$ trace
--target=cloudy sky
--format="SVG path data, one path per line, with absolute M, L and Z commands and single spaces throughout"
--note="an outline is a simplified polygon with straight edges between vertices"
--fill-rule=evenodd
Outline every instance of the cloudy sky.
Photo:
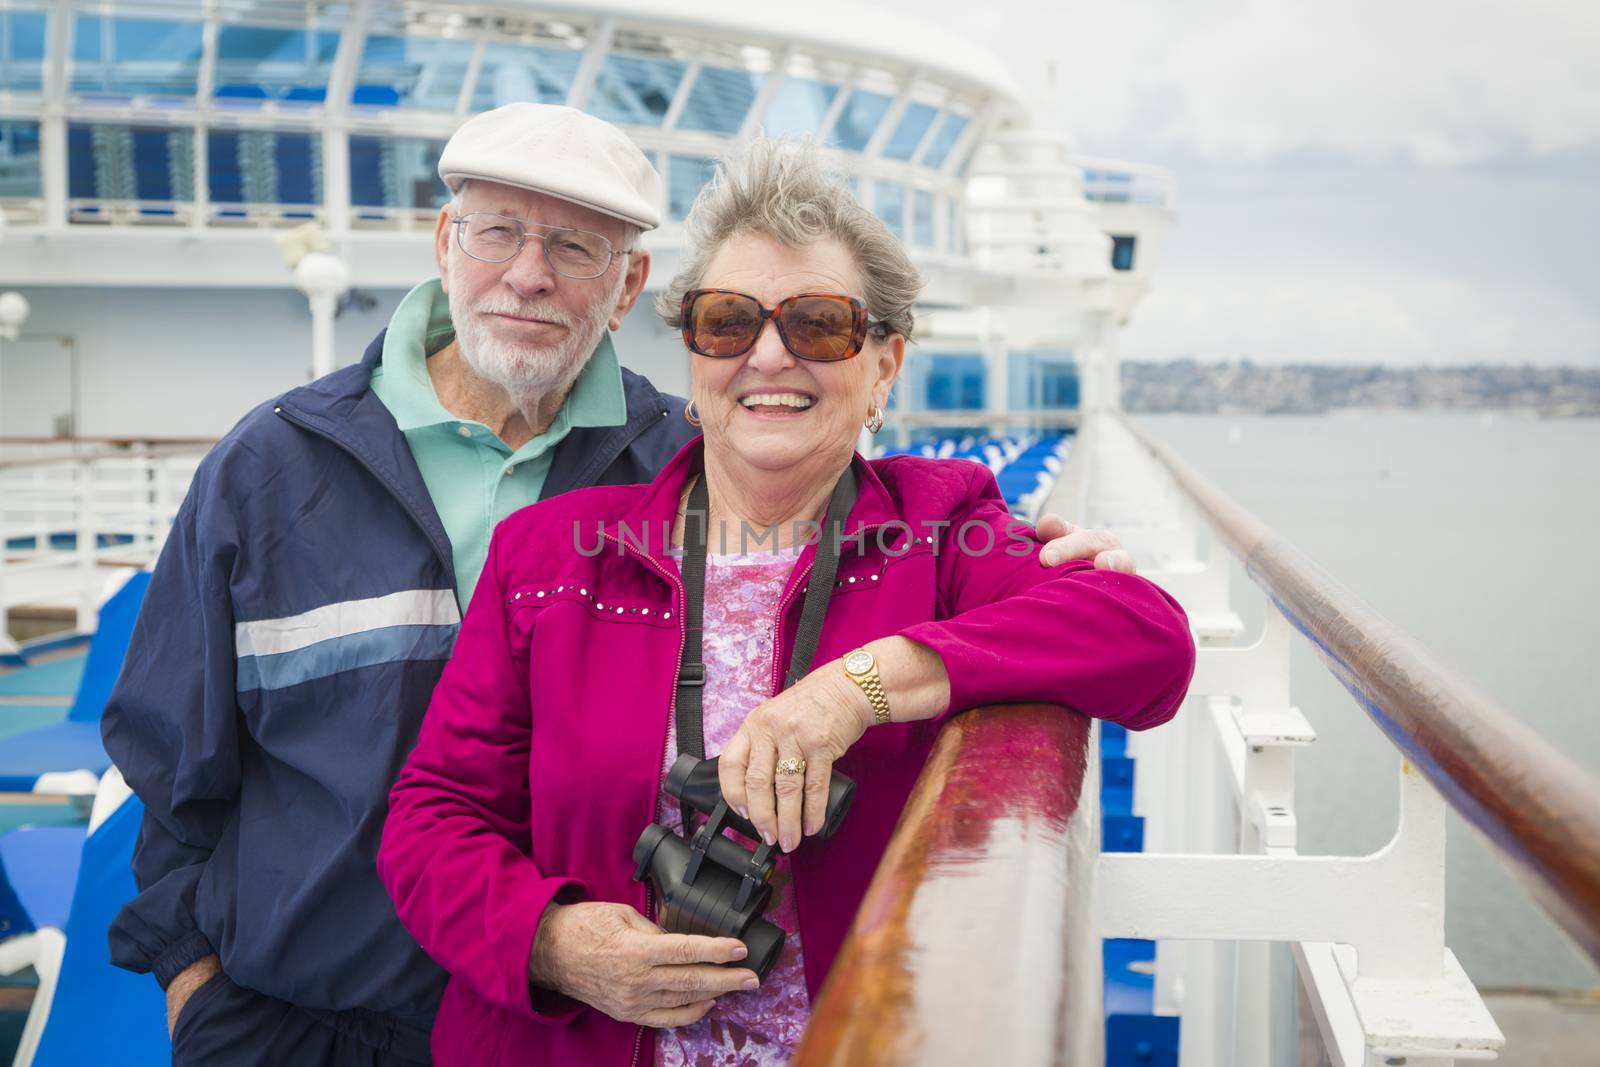
M 1124 337 L 1124 358 L 1405 363 L 1518 362 L 1600 365 L 1600 0 L 1167 0 L 1064 0 L 1044 5 L 1004 0 L 875 0 L 948 26 L 1006 60 L 1034 100 L 1037 123 L 1064 132 L 1078 150 L 1160 164 L 1176 172 L 1180 213 L 1150 296 Z

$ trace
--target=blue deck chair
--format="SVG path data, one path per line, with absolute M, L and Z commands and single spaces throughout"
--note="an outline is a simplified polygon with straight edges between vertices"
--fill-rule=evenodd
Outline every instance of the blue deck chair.
M 52 772 L 86 770 L 98 777 L 111 765 L 100 738 L 100 718 L 121 668 L 142 599 L 151 577 L 148 572 L 138 571 L 101 607 L 97 629 L 91 641 L 84 672 L 72 706 L 65 721 L 8 738 L 0 751 L 0 792 L 31 792 L 42 775 Z
M 86 831 L 82 825 L 63 826 L 25 827 L 0 835 L 0 975 L 12 975 L 31 967 L 37 976 L 36 997 L 50 998 L 58 983 L 65 950 L 65 934 Z M 30 1012 L 21 1035 L 21 1043 L 33 1047 L 43 1029 L 43 1014 Z
M 166 1067 L 171 1061 L 171 1049 L 165 1026 L 165 995 L 152 975 L 127 972 L 110 964 L 107 930 L 123 904 L 137 893 L 130 867 L 144 813 L 143 804 L 131 794 L 89 833 L 83 844 L 76 885 L 65 927 L 65 948 L 52 996 L 35 1005 L 42 1027 L 31 1061 L 33 1067 L 62 1067 L 110 1062 L 131 1067 Z M 17 1067 L 29 1067 L 23 1050 L 19 1051 Z

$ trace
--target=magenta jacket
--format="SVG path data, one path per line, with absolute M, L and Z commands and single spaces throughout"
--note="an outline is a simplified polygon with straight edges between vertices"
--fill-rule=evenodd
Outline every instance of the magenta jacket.
M 479 584 L 413 752 L 394 789 L 377 865 L 403 923 L 451 976 L 432 1035 L 438 1064 L 648 1065 L 655 1044 L 642 1029 L 528 984 L 528 963 L 539 920 L 551 901 L 621 901 L 655 917 L 645 884 L 632 881 L 631 850 L 643 827 L 656 818 L 664 747 L 673 709 L 684 594 L 667 539 L 685 481 L 700 469 L 700 439 L 681 450 L 652 484 L 578 490 L 523 509 L 497 527 Z M 950 676 L 951 710 L 1008 702 L 1048 702 L 1142 730 L 1171 718 L 1194 670 L 1194 650 L 1184 613 L 1172 598 L 1143 578 L 1072 563 L 1046 569 L 1030 530 L 1011 518 L 988 469 L 978 464 L 901 456 L 855 463 L 860 489 L 816 657 L 819 666 L 872 639 L 899 634 L 938 651 Z M 872 727 L 836 765 L 859 784 L 852 811 L 832 840 L 805 839 L 792 860 L 809 992 L 816 998 L 941 724 L 936 720 Z M 772 668 L 774 692 L 791 650 L 814 549 L 806 548 L 787 584 Z

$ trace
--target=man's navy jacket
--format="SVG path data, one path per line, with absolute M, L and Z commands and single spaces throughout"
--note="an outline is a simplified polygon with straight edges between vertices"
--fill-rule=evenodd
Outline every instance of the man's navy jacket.
M 450 544 L 404 437 L 368 383 L 383 350 L 380 334 L 361 361 L 252 410 L 202 461 L 159 560 L 103 723 L 105 748 L 148 809 L 133 866 L 141 893 L 125 906 L 109 932 L 112 961 L 133 971 L 152 971 L 163 986 L 190 964 L 214 951 L 234 983 L 310 1009 L 364 1009 L 413 1026 L 429 1025 L 445 978 L 402 927 L 374 868 L 390 788 L 415 741 L 460 622 Z M 541 496 L 589 485 L 647 482 L 695 432 L 682 417 L 682 404 L 625 369 L 627 420 L 622 427 L 576 428 L 557 446 Z

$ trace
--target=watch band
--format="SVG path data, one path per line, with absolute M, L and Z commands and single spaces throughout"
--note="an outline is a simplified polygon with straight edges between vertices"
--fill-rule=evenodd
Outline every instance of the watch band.
M 859 648 L 844 656 L 845 673 L 861 688 L 868 698 L 873 710 L 876 724 L 886 724 L 890 722 L 890 710 L 875 658 L 864 649 Z M 864 670 L 853 670 L 850 663 L 858 657 L 864 658 L 867 664 Z

